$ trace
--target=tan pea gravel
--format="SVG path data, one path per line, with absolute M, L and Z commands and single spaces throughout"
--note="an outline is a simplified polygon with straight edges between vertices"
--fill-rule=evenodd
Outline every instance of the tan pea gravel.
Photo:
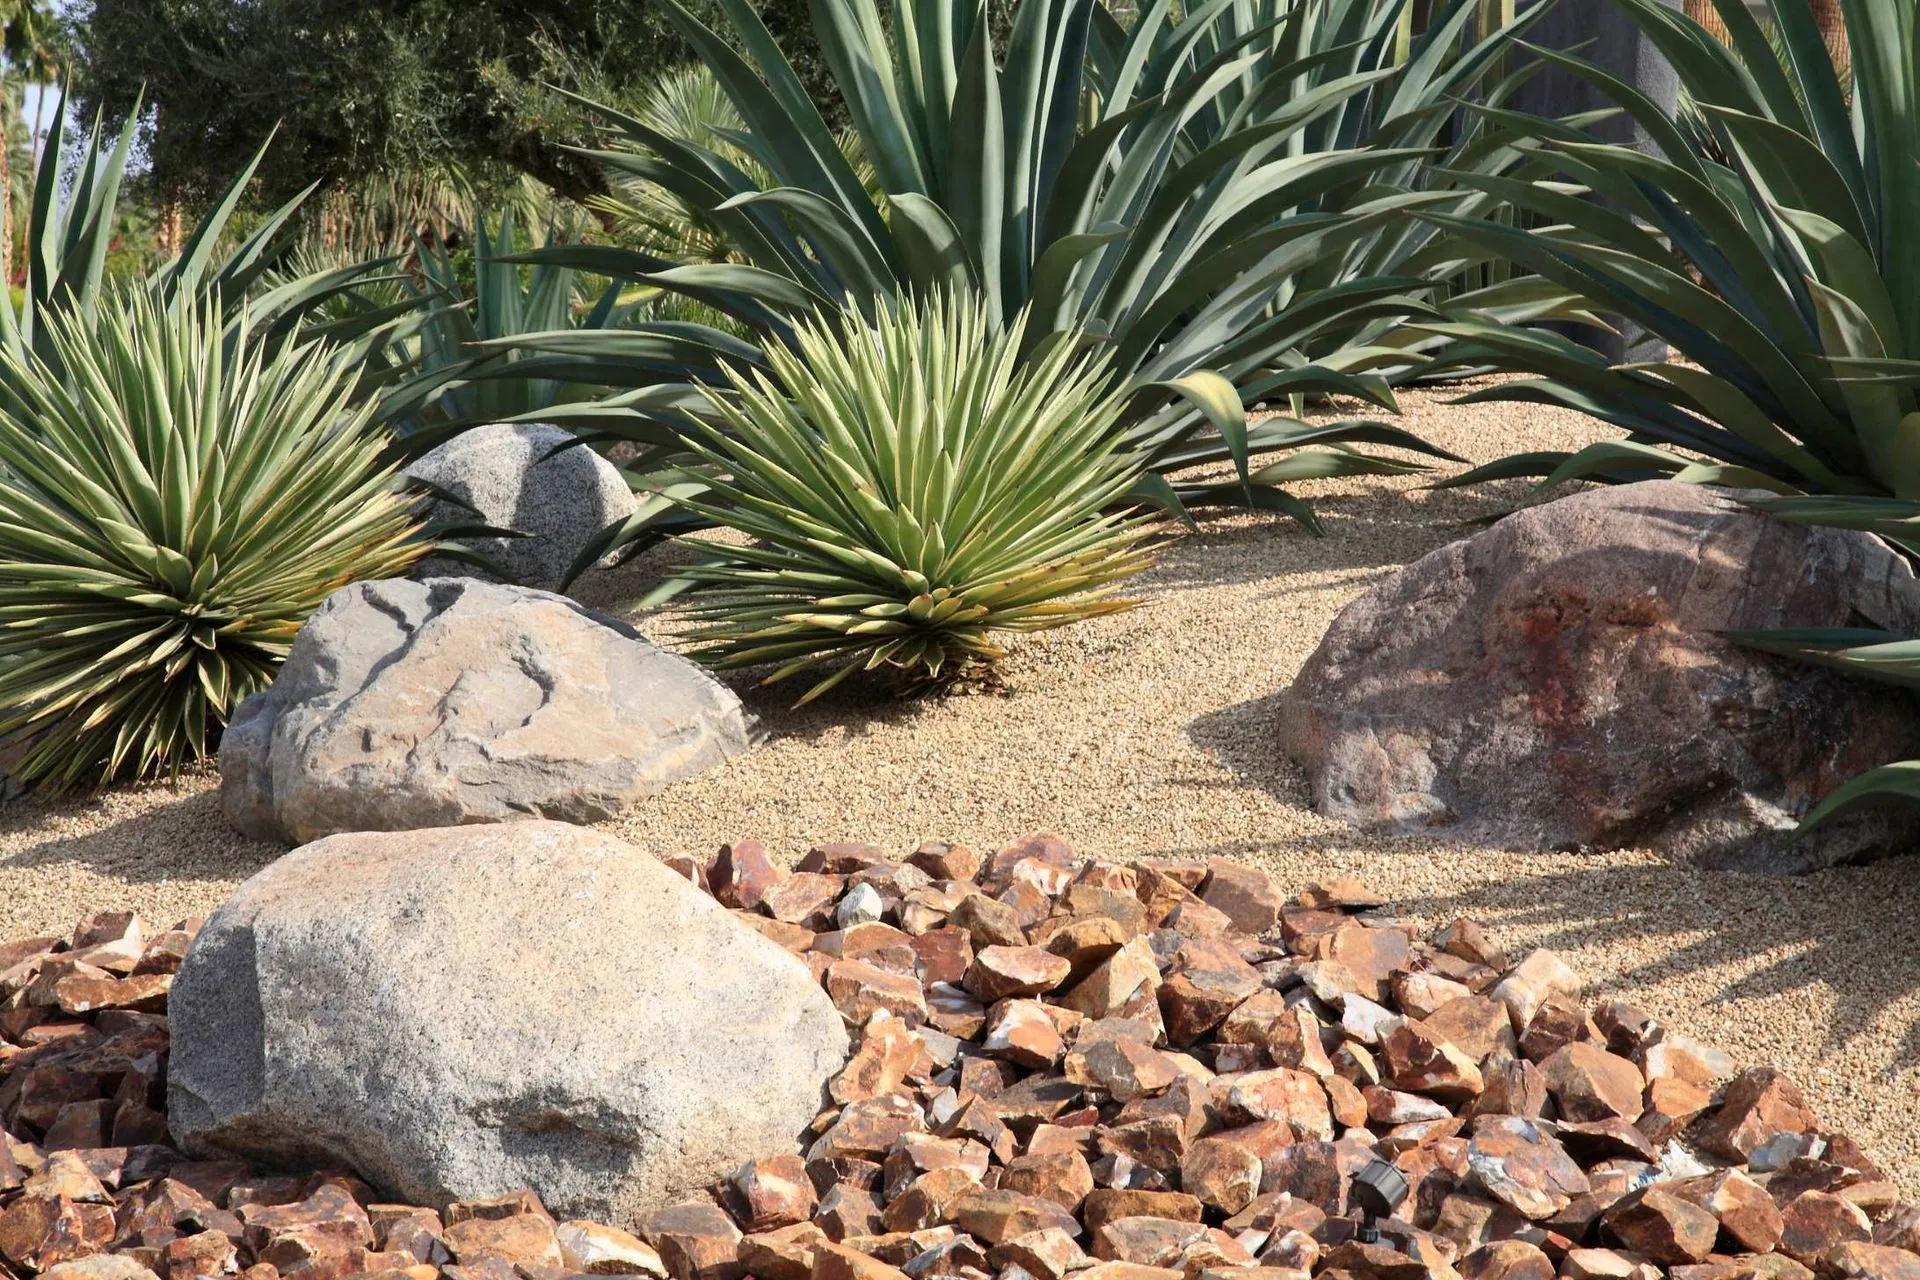
M 985 848 L 1031 830 L 1055 830 L 1098 855 L 1235 856 L 1264 867 L 1289 886 L 1334 874 L 1356 873 L 1427 924 L 1472 913 L 1507 946 L 1553 945 L 1598 990 L 1622 994 L 1744 1062 L 1777 1064 L 1801 1080 L 1825 1119 L 1862 1139 L 1913 1196 L 1920 1188 L 1920 859 L 1789 880 L 1700 871 L 1643 854 L 1525 855 L 1425 841 L 1370 841 L 1311 812 L 1303 778 L 1272 746 L 1273 703 L 1343 603 L 1387 572 L 1458 536 L 1520 495 L 1517 486 L 1470 493 L 1417 491 L 1413 480 L 1366 479 L 1308 486 L 1330 535 L 1316 540 L 1284 520 L 1221 518 L 1168 548 L 1137 591 L 1146 603 L 1133 613 L 1022 641 L 1007 671 L 1011 691 L 896 704 L 851 692 L 799 714 L 785 708 L 799 690 L 747 695 L 773 737 L 729 768 L 681 786 L 607 827 L 648 849 L 710 852 L 722 840 L 755 835 L 790 860 L 818 841 L 871 840 L 906 848 L 926 837 L 958 838 Z M 164 921 L 212 909 L 233 884 L 277 852 L 234 836 L 220 819 L 212 775 L 202 770 L 179 785 L 121 789 L 95 801 L 29 805 L 0 819 L 0 938 L 68 927 L 81 912 L 126 904 Z M 1606 431 L 1580 416 L 1527 406 L 1450 406 L 1441 395 L 1405 395 L 1409 428 L 1477 461 L 1520 449 L 1575 446 Z M 588 582 L 581 594 L 603 608 L 637 597 L 657 571 L 643 566 Z

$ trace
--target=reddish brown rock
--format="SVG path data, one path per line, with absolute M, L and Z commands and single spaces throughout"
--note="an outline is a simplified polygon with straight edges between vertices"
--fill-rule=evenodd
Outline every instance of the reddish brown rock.
M 1712 1213 L 1656 1185 L 1627 1196 L 1601 1217 L 1606 1229 L 1626 1247 L 1658 1263 L 1669 1266 L 1703 1262 L 1711 1252 L 1720 1225 Z
M 1041 947 L 988 945 L 977 952 L 962 985 L 977 998 L 988 1003 L 1013 997 L 1036 995 L 1051 991 L 1066 979 L 1072 968 L 1069 961 Z
M 444 1236 L 446 1246 L 461 1265 L 470 1265 L 482 1258 L 493 1257 L 517 1267 L 561 1267 L 564 1261 L 553 1221 L 543 1213 L 525 1213 L 499 1218 L 473 1218 L 447 1225 Z
M 1781 1212 L 1780 1250 L 1804 1265 L 1817 1270 L 1834 1250 L 1845 1244 L 1872 1242 L 1872 1225 L 1865 1212 L 1842 1196 L 1820 1191 L 1807 1191 L 1794 1198 Z
M 944 841 L 929 841 L 921 844 L 907 858 L 908 864 L 919 868 L 936 881 L 972 881 L 978 876 L 981 864 L 980 856 L 964 844 Z
M 1455 1102 L 1465 1101 L 1480 1093 L 1484 1085 L 1481 1073 L 1472 1058 L 1425 1023 L 1415 1018 L 1406 1018 L 1399 1021 L 1385 1037 L 1381 1046 L 1387 1077 L 1395 1088 Z
M 1170 1219 L 1197 1224 L 1203 1221 L 1204 1206 L 1197 1197 L 1187 1193 L 1129 1189 L 1098 1188 L 1089 1194 L 1083 1206 L 1082 1216 L 1089 1231 L 1096 1231 L 1109 1222 L 1124 1218 L 1141 1217 Z
M 748 1162 L 735 1171 L 730 1180 L 743 1214 L 739 1224 L 745 1232 L 762 1233 L 808 1221 L 817 1207 L 817 1196 L 804 1162 L 796 1155 L 789 1154 L 764 1158 Z
M 1731 1160 L 1744 1161 L 1757 1147 L 1782 1134 L 1798 1134 L 1812 1131 L 1818 1123 L 1800 1090 L 1781 1073 L 1771 1068 L 1755 1068 L 1739 1074 L 1728 1086 L 1721 1105 L 1700 1130 L 1699 1141 L 1703 1149 Z
M 826 1233 L 813 1223 L 804 1223 L 770 1232 L 744 1236 L 737 1247 L 737 1259 L 747 1274 L 762 1280 L 811 1280 L 815 1248 L 827 1241 Z
M 1714 1215 L 1725 1238 L 1740 1251 L 1759 1254 L 1771 1253 L 1779 1243 L 1783 1227 L 1781 1214 L 1766 1189 L 1739 1170 L 1725 1170 L 1715 1174 L 1674 1184 L 1671 1188 L 1674 1194 L 1695 1203 Z
M 1579 1041 L 1567 1044 L 1540 1064 L 1544 1084 L 1566 1118 L 1578 1121 L 1592 1121 L 1618 1117 L 1630 1123 L 1640 1118 L 1645 1082 L 1638 1067 L 1626 1059 L 1612 1054 L 1593 1041 Z
M 672 1280 L 740 1280 L 746 1273 L 738 1258 L 742 1234 L 725 1213 L 709 1201 L 690 1201 L 663 1207 L 644 1216 L 639 1224 L 640 1236 L 658 1252 Z
M 1078 1225 L 1068 1211 L 1053 1200 L 1009 1190 L 978 1188 L 958 1198 L 951 1208 L 952 1220 L 959 1230 L 991 1245 L 1038 1230 L 1057 1228 L 1072 1234 L 1078 1233 Z
M 790 924 L 800 925 L 817 931 L 835 928 L 833 906 L 843 890 L 844 882 L 841 876 L 801 871 L 790 875 L 767 888 L 760 903 L 760 908 L 775 919 Z
M 1233 1083 L 1228 1095 L 1230 1106 L 1248 1120 L 1279 1120 L 1288 1123 L 1299 1138 L 1329 1140 L 1333 1137 L 1332 1118 L 1325 1091 L 1311 1073 L 1285 1068 L 1249 1073 Z
M 1189 1146 L 1183 1158 L 1180 1171 L 1182 1187 L 1208 1207 L 1228 1216 L 1239 1213 L 1251 1203 L 1259 1192 L 1263 1168 L 1261 1157 L 1241 1143 L 1227 1137 L 1201 1138 Z
M 1071 1213 L 1077 1211 L 1094 1187 L 1094 1180 L 1087 1161 L 1078 1149 L 1054 1152 L 1028 1153 L 1007 1163 L 1000 1177 L 1000 1185 L 1003 1189 L 1052 1201 Z
M 1209 863 L 1209 873 L 1200 890 L 1201 901 L 1225 914 L 1237 930 L 1250 935 L 1261 936 L 1274 928 L 1283 899 L 1266 872 L 1230 860 L 1216 858 Z
M 920 981 L 913 976 L 890 971 L 863 960 L 843 960 L 833 963 L 827 971 L 825 988 L 842 1015 L 853 1023 L 863 1024 L 876 1012 L 884 1010 L 911 1025 L 926 1021 L 928 1012 L 926 998 Z
M 1863 1280 L 1920 1280 L 1920 1256 L 1906 1250 L 1850 1240 L 1832 1251 L 1825 1259 L 1825 1268 L 1829 1273 L 1847 1280 L 1857 1276 Z
M 1128 1262 L 1145 1266 L 1181 1267 L 1187 1250 L 1206 1238 L 1207 1230 L 1202 1224 L 1161 1218 L 1136 1216 L 1111 1220 L 1092 1232 L 1091 1255 L 1097 1259 Z
M 736 844 L 723 845 L 707 872 L 709 891 L 725 906 L 750 911 L 759 909 L 768 894 L 784 877 L 785 873 L 773 864 L 764 845 L 757 841 L 744 841 Z

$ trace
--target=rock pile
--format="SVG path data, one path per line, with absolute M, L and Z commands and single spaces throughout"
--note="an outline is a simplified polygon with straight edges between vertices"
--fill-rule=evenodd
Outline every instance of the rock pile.
M 746 1162 L 703 1197 L 654 1210 L 625 1231 L 551 1219 L 531 1195 L 451 1204 L 444 1213 L 369 1203 L 369 1188 L 341 1176 L 262 1176 L 242 1165 L 191 1163 L 164 1145 L 156 1089 L 165 1048 L 166 974 L 190 937 L 186 928 L 143 939 L 119 917 L 88 922 L 70 941 L 33 940 L 0 953 L 0 1112 L 13 1134 L 0 1179 L 0 1255 L 13 1270 L 67 1280 L 195 1280 L 245 1271 L 247 1280 L 337 1280 L 358 1270 L 400 1280 L 559 1280 L 568 1273 L 671 1275 L 676 1280 L 874 1280 L 950 1276 L 979 1280 L 1375 1280 L 1913 1280 L 1920 1275 L 1920 1214 L 1846 1136 L 1824 1130 L 1793 1083 L 1772 1069 L 1745 1070 L 1617 999 L 1586 1005 L 1568 965 L 1546 950 L 1510 959 L 1470 920 L 1423 938 L 1357 883 L 1331 881 L 1286 900 L 1261 873 L 1230 863 L 1083 861 L 1059 840 L 1037 836 L 981 858 L 960 845 L 926 844 L 901 863 L 874 846 L 823 846 L 787 874 L 752 842 L 669 864 L 810 965 L 858 1037 L 804 1146 Z M 1395 1165 L 1412 1191 L 1375 1243 L 1360 1239 L 1350 1197 L 1354 1175 L 1379 1159 Z

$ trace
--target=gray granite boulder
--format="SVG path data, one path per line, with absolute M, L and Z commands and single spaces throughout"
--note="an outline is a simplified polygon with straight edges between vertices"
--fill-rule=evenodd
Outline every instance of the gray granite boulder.
M 1343 609 L 1280 703 L 1280 746 L 1306 768 L 1318 810 L 1376 831 L 1437 835 L 1519 849 L 1576 850 L 1646 847 L 1718 867 L 1796 872 L 1911 848 L 1917 832 L 1898 815 L 1863 813 L 1796 842 L 1787 838 L 1804 812 L 1851 774 L 1920 752 L 1914 703 L 1903 692 L 1739 646 L 1724 632 L 1862 624 L 1920 635 L 1920 582 L 1898 556 L 1869 534 L 1787 525 L 1754 512 L 1724 490 L 1663 481 L 1589 491 L 1516 513 L 1478 535 L 1435 551 L 1367 591 Z
M 340 589 L 304 624 L 274 685 L 240 704 L 219 750 L 224 810 L 249 835 L 295 844 L 342 831 L 413 829 L 539 816 L 584 823 L 601 820 L 672 782 L 714 767 L 749 746 L 750 721 L 733 692 L 689 660 L 653 646 L 623 623 L 593 614 L 560 595 L 465 578 L 365 581 Z
M 470 510 L 445 500 L 431 503 L 429 519 L 452 526 L 483 524 L 529 536 L 514 538 L 476 536 L 458 539 L 520 585 L 558 591 L 564 584 L 568 570 L 597 534 L 634 514 L 638 502 L 617 469 L 589 447 L 579 446 L 553 452 L 576 438 L 572 433 L 550 424 L 493 424 L 471 428 L 407 465 L 404 473 L 464 502 Z M 416 568 L 412 577 L 490 576 L 479 566 L 445 557 L 429 557 Z
M 540 821 L 512 825 L 334 836 L 293 851 L 247 881 L 211 917 L 186 956 L 170 993 L 169 1125 L 185 1150 L 212 1158 L 240 1157 L 289 1168 L 351 1168 L 393 1198 L 433 1206 L 531 1187 L 556 1215 L 631 1225 L 640 1214 L 701 1189 L 751 1157 L 791 1153 L 848 1052 L 842 1019 L 803 961 L 751 929 L 653 857 L 599 832 Z

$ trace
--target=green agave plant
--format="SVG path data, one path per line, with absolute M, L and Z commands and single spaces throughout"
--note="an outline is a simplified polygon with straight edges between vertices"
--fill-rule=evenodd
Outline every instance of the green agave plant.
M 1468 399 L 1519 399 L 1574 407 L 1622 427 L 1629 435 L 1573 453 L 1525 454 L 1469 472 L 1452 483 L 1521 475 L 1617 481 L 1661 476 L 1798 493 L 1856 494 L 1920 498 L 1920 240 L 1900 224 L 1920 206 L 1920 57 L 1914 0 L 1842 0 L 1854 51 L 1852 85 L 1838 78 L 1808 0 L 1767 0 L 1772 37 L 1742 0 L 1714 0 L 1733 46 L 1655 0 L 1612 0 L 1670 60 L 1697 109 L 1695 128 L 1675 123 L 1633 88 L 1575 57 L 1540 55 L 1588 77 L 1620 103 L 1659 145 L 1657 154 L 1601 143 L 1563 124 L 1534 120 L 1530 150 L 1556 172 L 1535 182 L 1461 173 L 1454 177 L 1533 215 L 1530 232 L 1434 210 L 1421 216 L 1513 259 L 1563 291 L 1563 302 L 1624 318 L 1672 346 L 1674 360 L 1613 365 L 1565 336 L 1487 319 L 1426 326 L 1459 342 L 1454 357 L 1536 375 L 1479 392 Z
M 65 99 L 54 112 L 36 170 L 28 221 L 26 290 L 20 306 L 0 305 L 0 342 L 16 350 L 30 349 L 44 362 L 54 358 L 59 348 L 49 337 L 49 320 L 71 311 L 91 318 L 105 295 L 106 266 L 115 235 L 120 190 L 137 127 L 131 122 L 110 149 L 98 123 L 88 135 L 71 189 L 62 197 L 61 169 L 65 151 Z M 160 306 L 193 306 L 213 299 L 230 320 L 244 308 L 257 337 L 288 339 L 313 312 L 382 265 L 376 262 L 349 263 L 311 274 L 291 274 L 279 269 L 299 238 L 291 223 L 312 187 L 263 217 L 251 231 L 241 235 L 232 224 L 265 151 L 265 146 L 186 238 L 178 255 L 145 275 L 144 287 Z M 378 340 L 377 331 L 391 316 L 377 314 L 326 327 L 330 338 L 363 354 Z
M 406 497 L 379 461 L 386 441 L 350 401 L 352 379 L 335 353 L 315 343 L 268 340 L 245 307 L 224 318 L 217 297 L 164 306 L 145 290 L 107 291 L 87 313 L 57 310 L 41 316 L 38 339 L 51 353 L 0 345 L 0 645 L 0 738 L 21 748 L 12 776 L 56 788 L 171 770 L 205 753 L 237 701 L 270 682 L 302 621 L 336 588 L 356 578 L 398 575 L 421 552 Z
M 1423 206 L 1490 213 L 1499 198 L 1462 186 L 1430 187 L 1422 164 L 1438 149 L 1463 173 L 1504 173 L 1524 160 L 1487 115 L 1460 124 L 1457 102 L 1478 95 L 1498 104 L 1528 72 L 1504 73 L 1505 38 L 1531 20 L 1533 8 L 1497 38 L 1471 40 L 1476 19 L 1499 6 L 1449 0 L 1419 36 L 1408 35 L 1412 0 L 1208 1 L 1175 21 L 1169 0 L 1158 0 L 1125 29 L 1092 0 L 1021 0 L 997 63 L 984 3 L 901 0 L 886 23 L 871 0 L 815 0 L 815 31 L 884 196 L 874 199 L 746 0 L 721 0 L 730 39 L 668 0 L 670 17 L 702 56 L 745 125 L 726 137 L 752 164 L 613 110 L 600 111 L 625 145 L 593 153 L 615 174 L 659 187 L 724 233 L 738 261 L 684 264 L 618 247 L 574 246 L 542 258 L 686 293 L 727 312 L 756 337 L 756 352 L 701 326 L 649 327 L 617 336 L 522 340 L 575 372 L 606 359 L 596 379 L 613 386 L 644 356 L 649 366 L 631 387 L 705 378 L 719 359 L 766 364 L 770 349 L 794 342 L 796 318 L 851 300 L 871 316 L 901 293 L 977 290 L 995 326 L 1025 313 L 1024 355 L 1066 332 L 1106 343 L 1126 390 L 1130 442 L 1151 469 L 1150 496 L 1170 508 L 1229 502 L 1272 507 L 1311 523 L 1312 513 L 1283 487 L 1298 479 L 1415 469 L 1403 460 L 1360 452 L 1367 443 L 1440 454 L 1396 427 L 1374 421 L 1311 425 L 1288 417 L 1248 425 L 1245 404 L 1338 392 L 1391 409 L 1391 381 L 1418 374 L 1444 335 L 1394 336 L 1405 316 L 1432 315 L 1435 291 L 1492 256 L 1405 214 Z M 1551 313 L 1535 281 L 1507 281 L 1464 301 L 1513 322 Z M 662 423 L 652 405 L 630 400 L 608 407 L 606 428 L 656 439 Z M 1202 464 L 1232 463 L 1232 480 L 1159 480 Z M 1320 446 L 1256 469 L 1253 456 Z
M 377 419 L 404 438 L 410 452 L 420 452 L 472 425 L 536 417 L 557 406 L 587 399 L 591 392 L 573 382 L 519 376 L 520 351 L 501 349 L 501 342 L 527 333 L 572 333 L 621 327 L 628 310 L 619 304 L 617 285 L 605 287 L 590 308 L 582 295 L 588 283 L 566 266 L 541 264 L 528 268 L 511 259 L 518 246 L 513 211 L 508 206 L 491 229 L 484 217 L 475 216 L 471 288 L 464 282 L 443 242 L 421 238 L 415 241 L 414 273 L 401 279 L 406 299 L 387 313 L 412 311 L 410 321 L 391 330 L 391 342 L 371 356 L 375 380 L 388 384 L 378 403 Z
M 771 372 L 731 373 L 731 393 L 707 392 L 718 426 L 697 429 L 688 444 L 723 477 L 684 507 L 754 540 L 690 571 L 696 655 L 720 670 L 773 665 L 767 683 L 832 665 L 800 701 L 810 701 L 858 670 L 891 667 L 942 680 L 1003 657 L 996 633 L 1044 630 L 1127 608 L 1113 585 L 1149 564 L 1148 522 L 1112 508 L 1134 483 L 1139 469 L 1118 438 L 1121 406 L 1103 357 L 1057 342 L 1029 363 L 1019 361 L 1025 317 L 1000 328 L 983 300 L 935 298 L 922 306 L 883 310 L 870 321 L 859 307 L 798 324 L 794 346 L 769 350 Z

